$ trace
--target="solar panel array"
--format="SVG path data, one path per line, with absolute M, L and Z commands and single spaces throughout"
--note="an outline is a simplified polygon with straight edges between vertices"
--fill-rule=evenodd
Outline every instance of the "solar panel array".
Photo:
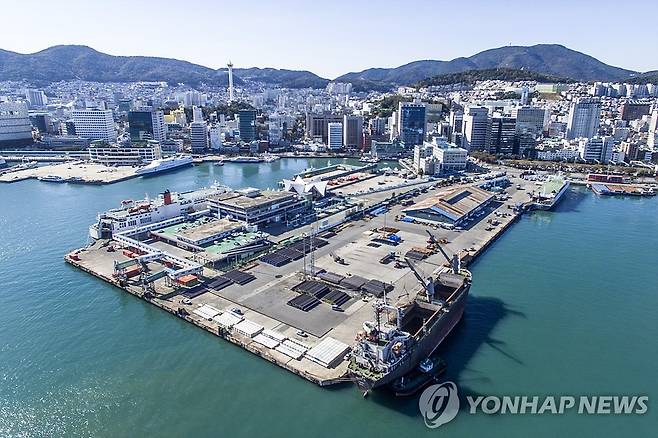
M 326 271 L 321 273 L 320 274 L 319 272 L 318 277 L 327 282 L 337 285 L 342 281 L 346 278 L 345 277 L 341 275 Z
M 340 286 L 353 290 L 359 290 L 367 281 L 366 279 L 360 276 L 356 275 L 351 276 L 347 277 L 340 281 Z
M 227 278 L 240 285 L 246 284 L 252 281 L 256 278 L 254 275 L 238 270 L 233 270 L 221 275 L 226 278 Z
M 372 279 L 366 283 L 362 286 L 362 290 L 373 295 L 377 297 L 381 297 L 385 292 L 393 288 L 391 286 L 378 280 Z
M 346 293 L 341 291 L 336 290 L 332 290 L 323 297 L 323 301 L 327 302 L 330 304 L 340 306 L 350 300 L 350 296 Z
M 315 237 L 312 241 L 308 238 L 298 241 L 288 246 L 261 257 L 260 260 L 265 263 L 269 264 L 276 267 L 280 267 L 285 265 L 292 261 L 300 259 L 306 254 L 316 249 L 328 244 L 329 243 L 325 240 Z M 311 249 L 311 242 L 313 246 Z
M 320 299 L 330 292 L 329 287 L 325 284 L 321 282 L 312 280 L 308 280 L 299 284 L 292 289 L 302 293 L 308 294 Z
M 288 264 L 291 260 L 290 258 L 282 254 L 281 255 L 278 251 L 261 257 L 260 260 L 265 263 L 269 264 L 276 267 L 280 267 Z
M 232 279 L 222 276 L 221 276 L 209 283 L 208 286 L 211 289 L 218 291 L 234 283 Z
M 303 311 L 309 311 L 315 307 L 320 304 L 320 300 L 312 295 L 305 294 L 301 294 L 296 297 L 288 301 L 287 304 Z

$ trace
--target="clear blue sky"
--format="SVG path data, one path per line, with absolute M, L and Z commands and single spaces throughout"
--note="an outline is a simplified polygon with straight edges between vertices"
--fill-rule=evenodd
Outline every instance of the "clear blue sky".
M 130 0 L 60 0 L 55 2 L 31 0 L 5 0 L 0 10 L 0 48 L 28 54 L 56 44 L 83 44 L 113 55 L 141 55 L 171 57 L 217 68 L 231 59 L 236 67 L 271 67 L 309 70 L 328 78 L 371 67 L 392 67 L 420 59 L 450 59 L 505 45 L 528 45 L 540 43 L 558 43 L 591 55 L 609 64 L 641 71 L 658 69 L 658 0 L 638 0 L 630 2 L 582 0 L 523 1 L 469 0 L 464 1 L 376 0 L 371 1 L 231 0 Z

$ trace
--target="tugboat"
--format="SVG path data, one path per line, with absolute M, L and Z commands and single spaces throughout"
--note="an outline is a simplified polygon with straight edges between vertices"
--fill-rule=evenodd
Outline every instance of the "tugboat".
M 433 358 L 427 358 L 422 361 L 417 368 L 408 374 L 399 378 L 392 382 L 389 386 L 396 396 L 403 397 L 411 396 L 427 386 L 429 383 L 436 381 L 438 377 L 446 371 L 446 363 L 438 356 Z

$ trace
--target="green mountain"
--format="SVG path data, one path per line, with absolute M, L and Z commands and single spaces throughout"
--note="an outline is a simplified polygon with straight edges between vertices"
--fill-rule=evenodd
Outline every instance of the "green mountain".
M 493 68 L 495 69 L 472 70 L 456 73 L 444 74 L 421 80 L 414 85 L 417 87 L 421 87 L 441 85 L 462 84 L 467 84 L 472 85 L 479 81 L 488 80 L 521 81 L 534 81 L 540 83 L 573 82 L 573 80 L 556 76 L 533 72 L 528 70 L 523 70 L 507 68 Z
M 467 58 L 457 58 L 450 61 L 425 60 L 417 61 L 394 68 L 376 68 L 346 74 L 336 79 L 337 81 L 357 83 L 361 81 L 371 81 L 402 85 L 410 85 L 430 77 L 473 70 L 478 70 L 504 68 L 520 70 L 527 70 L 538 73 L 581 81 L 599 80 L 604 81 L 623 80 L 637 74 L 636 72 L 608 65 L 592 57 L 559 45 L 541 44 L 532 46 L 510 46 L 497 48 L 484 51 Z
M 46 82 L 77 79 L 90 81 L 107 82 L 164 81 L 172 84 L 181 83 L 192 85 L 206 83 L 226 86 L 229 82 L 226 69 L 216 70 L 181 60 L 155 57 L 133 56 L 114 56 L 102 53 L 86 46 L 63 45 L 51 47 L 33 54 L 21 54 L 0 49 L 0 80 L 24 80 Z M 244 79 L 257 80 L 289 88 L 324 87 L 328 81 L 309 72 L 299 70 L 255 69 L 234 69 L 234 82 L 238 85 L 242 84 Z

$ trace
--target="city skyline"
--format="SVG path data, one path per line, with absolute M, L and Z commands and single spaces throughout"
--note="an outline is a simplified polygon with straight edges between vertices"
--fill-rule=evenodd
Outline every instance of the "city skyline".
M 507 45 L 561 44 L 594 57 L 607 64 L 642 72 L 658 69 L 649 53 L 651 43 L 658 38 L 658 30 L 650 22 L 658 9 L 657 5 L 648 1 L 636 6 L 644 12 L 626 23 L 614 23 L 614 32 L 602 30 L 614 3 L 608 1 L 573 4 L 559 0 L 549 9 L 529 12 L 526 4 L 516 1 L 508 2 L 501 14 L 501 7 L 479 1 L 470 3 L 479 13 L 466 16 L 457 6 L 444 2 L 417 1 L 405 4 L 409 18 L 401 23 L 398 14 L 389 14 L 394 2 L 379 2 L 376 9 L 370 5 L 337 2 L 335 7 L 319 9 L 316 4 L 293 0 L 287 0 L 274 5 L 256 1 L 252 9 L 234 3 L 198 1 L 182 8 L 170 2 L 142 2 L 135 4 L 122 0 L 113 2 L 112 7 L 75 0 L 69 0 L 45 14 L 30 15 L 29 30 L 25 24 L 28 10 L 38 10 L 44 6 L 30 0 L 17 4 L 3 6 L 5 22 L 0 30 L 1 49 L 30 54 L 58 44 L 80 44 L 108 54 L 124 56 L 136 55 L 174 58 L 213 68 L 223 68 L 229 59 L 238 67 L 267 67 L 310 71 L 330 80 L 346 73 L 377 67 L 396 67 L 419 59 L 448 60 Z M 109 23 L 104 30 L 99 28 L 100 23 Z M 596 34 L 596 39 L 582 37 Z

